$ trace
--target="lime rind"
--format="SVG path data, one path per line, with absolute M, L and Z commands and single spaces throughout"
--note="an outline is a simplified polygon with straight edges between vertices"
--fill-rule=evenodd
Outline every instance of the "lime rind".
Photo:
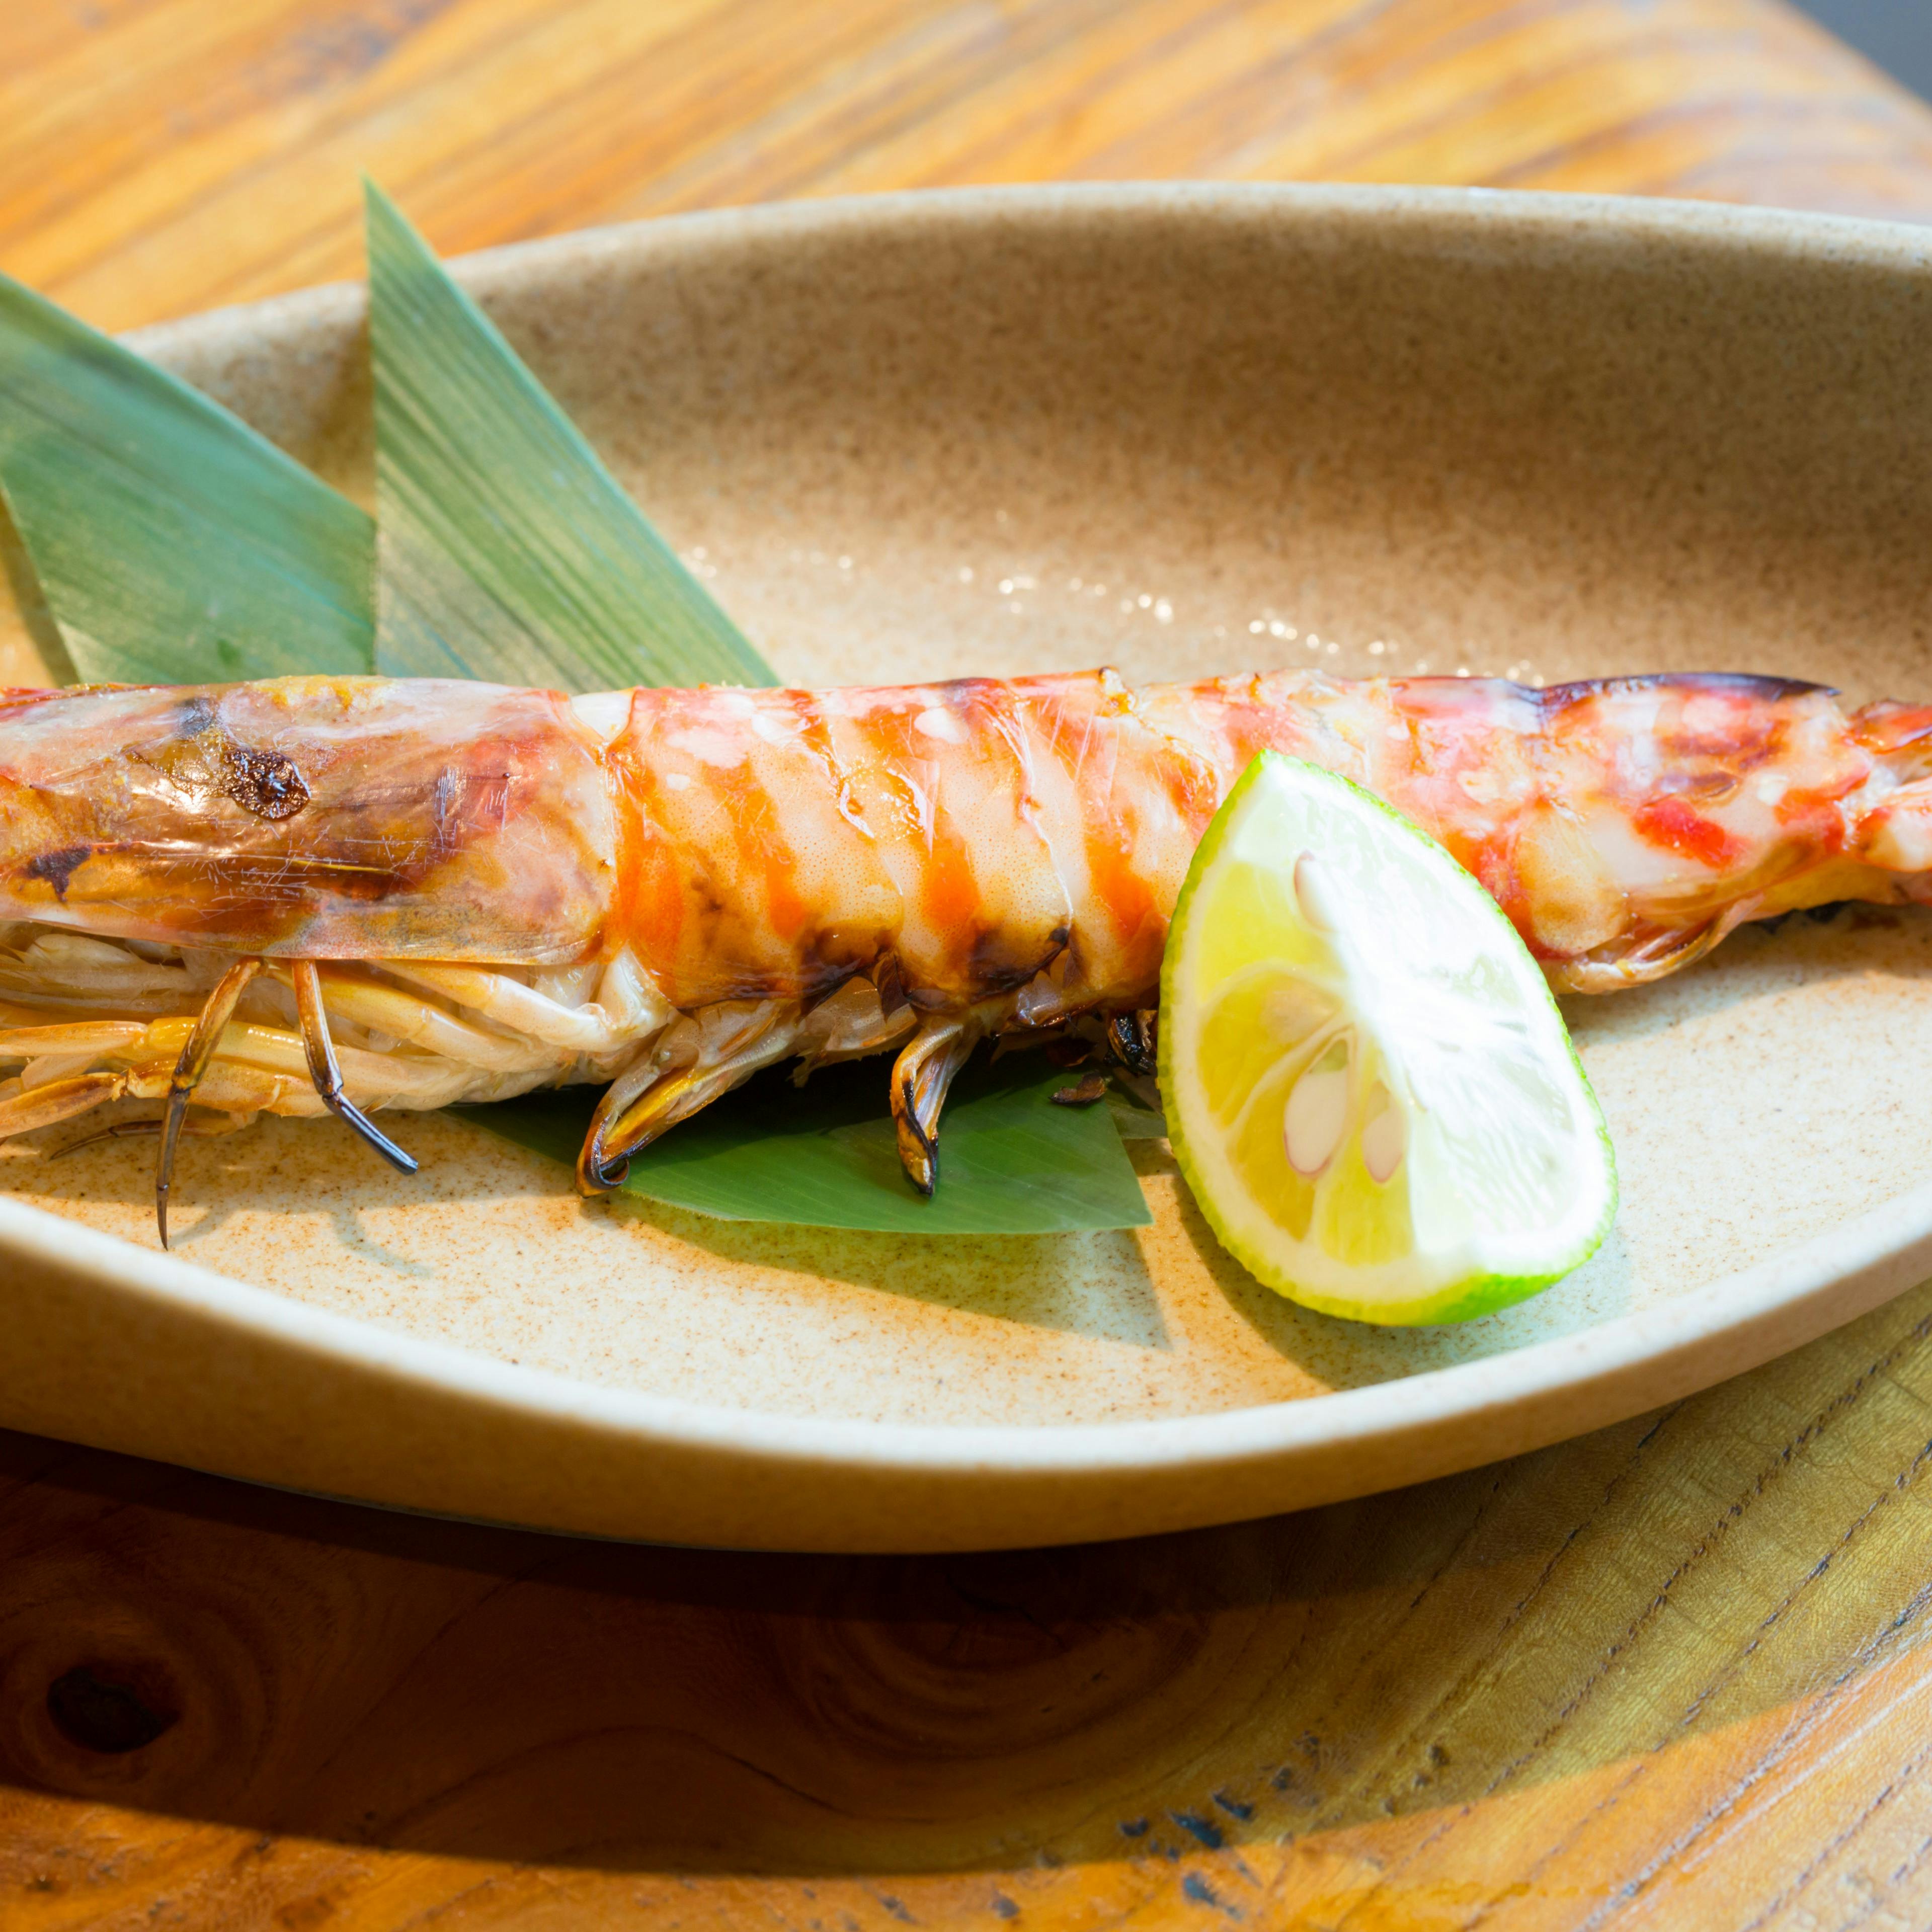
M 1176 906 L 1162 970 L 1160 1084 L 1172 1145 L 1184 1177 L 1219 1240 L 1268 1286 L 1320 1312 L 1384 1325 L 1449 1324 L 1493 1312 L 1535 1294 L 1579 1268 L 1602 1243 L 1617 1209 L 1614 1156 L 1607 1129 L 1547 982 L 1499 906 L 1454 856 L 1382 800 L 1342 776 L 1282 754 L 1262 753 L 1237 782 L 1198 847 Z M 1473 1225 L 1430 1249 L 1356 1267 L 1288 1232 L 1269 1203 L 1258 1200 L 1224 1145 L 1228 1124 L 1210 1119 L 1198 1078 L 1184 1077 L 1182 1063 L 1198 1042 L 1189 976 L 1198 964 L 1196 916 L 1204 894 L 1228 875 L 1260 810 L 1296 799 L 1313 802 L 1309 815 L 1358 832 L 1358 848 L 1392 859 L 1398 889 L 1419 884 L 1430 910 L 1462 924 L 1462 940 L 1487 980 L 1475 994 L 1446 1000 L 1447 1050 L 1421 1047 L 1439 1096 L 1454 1089 L 1456 1067 L 1496 1096 L 1510 1064 L 1533 1066 L 1567 1109 L 1558 1146 L 1538 1148 L 1533 1123 L 1520 1122 L 1514 1152 L 1550 1156 L 1576 1185 L 1567 1208 L 1528 1226 Z M 1387 1040 L 1372 997 L 1379 986 L 1428 1005 L 1427 974 L 1381 970 L 1343 932 L 1332 937 L 1333 957 L 1263 919 L 1258 925 L 1288 935 L 1286 980 L 1369 992 L 1370 1002 L 1349 1009 L 1364 1048 L 1403 1072 L 1402 1047 Z M 1444 1196 L 1442 1175 L 1454 1174 L 1459 1126 L 1430 1120 L 1426 1105 L 1412 1115 L 1435 1140 L 1408 1165 L 1437 1192 L 1419 1210 L 1453 1222 L 1459 1204 Z M 1284 888 L 1293 854 L 1262 854 L 1256 877 L 1273 874 Z M 1500 1027 L 1489 1055 L 1468 1037 L 1486 1024 Z

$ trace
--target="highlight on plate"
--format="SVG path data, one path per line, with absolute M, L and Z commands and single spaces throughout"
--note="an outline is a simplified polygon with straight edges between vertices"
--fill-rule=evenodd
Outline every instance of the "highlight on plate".
M 869 689 L 782 690 L 475 308 L 373 190 L 370 241 L 379 487 L 376 525 L 228 415 L 14 285 L 0 287 L 0 484 L 83 686 L 0 698 L 0 1137 L 104 1112 L 105 1132 L 156 1135 L 160 1234 L 182 1141 L 277 1114 L 335 1113 L 399 1166 L 395 1114 L 575 1085 L 600 1089 L 575 1163 L 587 1195 L 635 1180 L 654 1142 L 760 1072 L 874 1057 L 904 1176 L 888 1226 L 944 1186 L 947 1093 L 980 1043 L 1046 1048 L 1036 1099 L 1041 1159 L 1129 1169 L 1104 1108 L 1080 1138 L 1048 1131 L 1120 1084 L 1151 1103 L 1156 1064 L 1184 1172 L 1230 1250 L 1273 1287 L 1330 1312 L 1382 1322 L 1458 1318 L 1544 1286 L 1595 1246 L 1615 1201 L 1606 1139 L 1546 988 L 1598 994 L 1653 980 L 1701 957 L 1740 922 L 1838 900 L 1932 897 L 1932 707 L 1842 707 L 1827 690 L 1749 676 L 1658 676 L 1538 690 L 1471 677 L 1350 682 L 1283 670 L 1134 689 L 1110 671 Z M 559 565 L 556 520 L 599 532 L 594 583 Z M 569 486 L 539 497 L 527 484 L 538 460 Z M 586 688 L 628 663 L 634 688 Z M 117 571 L 86 568 L 112 536 Z

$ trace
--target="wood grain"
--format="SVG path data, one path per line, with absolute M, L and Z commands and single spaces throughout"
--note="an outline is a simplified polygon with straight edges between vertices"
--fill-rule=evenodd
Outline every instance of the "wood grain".
M 1160 1924 L 1190 1918 L 1358 1928 L 1922 1924 L 1932 1896 L 1932 1657 L 1927 1636 L 1932 1292 L 1922 1292 L 1822 1344 L 1671 1410 L 1532 1457 L 1402 1492 L 1258 1525 L 1107 1548 L 933 1561 L 770 1558 L 574 1544 L 310 1502 L 19 1437 L 0 1438 L 0 1918 L 8 1927 L 496 1924 L 880 1928 L 909 1924 Z
M 1776 0 L 14 0 L 0 11 L 0 266 L 104 326 L 118 328 L 360 272 L 358 173 L 377 176 L 448 253 L 603 222 L 760 199 L 971 182 L 1198 176 L 1408 180 L 1709 196 L 1916 218 L 1932 215 L 1932 112 Z
M 1493 1469 L 1298 1518 L 1130 1546 L 942 1561 L 778 1559 L 578 1544 L 301 1500 L 30 1438 L 0 1436 L 0 1928 L 778 1926 L 825 1932 L 924 1924 L 1532 1928 L 1916 1926 L 1932 1922 L 1932 1288 L 1791 1358 L 1670 1411 Z M 0 266 L 113 327 L 357 272 L 357 170 L 376 172 L 446 250 L 726 201 L 963 182 L 1203 175 L 1430 180 L 1696 194 L 1932 218 L 1932 114 L 1790 12 L 1763 0 L 16 0 L 0 10 Z

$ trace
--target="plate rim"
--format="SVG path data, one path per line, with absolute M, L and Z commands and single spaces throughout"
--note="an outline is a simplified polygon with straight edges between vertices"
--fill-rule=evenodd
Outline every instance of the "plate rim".
M 470 292 L 487 301 L 499 279 L 532 268 L 566 268 L 578 261 L 668 244 L 802 236 L 858 227 L 874 231 L 904 222 L 924 227 L 939 221 L 973 226 L 993 219 L 1045 220 L 1096 212 L 1133 215 L 1166 211 L 1243 217 L 1251 208 L 1300 213 L 1456 218 L 1496 235 L 1527 234 L 1546 242 L 1560 232 L 1587 246 L 1676 237 L 1755 253 L 1772 248 L 1811 260 L 1823 243 L 1830 255 L 1880 268 L 1932 269 L 1932 227 L 1908 220 L 1681 198 L 1399 183 L 1147 181 L 988 184 L 846 194 L 716 209 L 699 209 L 574 229 L 445 258 L 444 265 Z M 250 333 L 333 308 L 344 322 L 359 322 L 366 308 L 366 284 L 340 279 L 238 304 L 224 304 L 119 332 L 116 339 L 147 356 L 161 356 L 245 323 Z

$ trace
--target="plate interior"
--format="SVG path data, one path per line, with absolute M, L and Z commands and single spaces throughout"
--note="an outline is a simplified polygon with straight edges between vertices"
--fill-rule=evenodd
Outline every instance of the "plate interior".
M 955 198 L 678 223 L 476 259 L 464 277 L 700 574 L 788 677 L 826 683 L 1114 664 L 1136 680 L 1308 664 L 1345 676 L 1458 670 L 1550 680 L 1660 669 L 1752 669 L 1907 697 L 1928 692 L 1928 292 L 1921 242 L 1825 247 L 1831 224 L 1523 211 L 1490 219 L 1457 198 L 1200 192 Z M 952 1424 L 1094 1422 L 1210 1412 L 1391 1380 L 1576 1330 L 1696 1289 L 1904 1192 L 1932 1139 L 1932 915 L 1860 911 L 1745 933 L 1677 980 L 1568 1009 L 1616 1142 L 1624 1205 L 1598 1258 L 1542 1298 L 1458 1328 L 1382 1333 L 1302 1312 L 1259 1288 L 1219 1250 L 1158 1145 L 1139 1150 L 1154 1226 L 1088 1237 L 927 1240 L 718 1223 L 634 1201 L 584 1204 L 562 1168 L 440 1116 L 406 1120 L 421 1177 L 396 1178 L 332 1123 L 277 1121 L 184 1150 L 174 1217 L 183 1256 L 321 1308 L 594 1382 L 778 1413 Z M 358 295 L 326 292 L 150 332 L 142 344 L 365 500 L 370 476 Z M 20 1198 L 136 1242 L 152 1243 L 149 1148 L 118 1142 L 47 1158 L 60 1135 L 0 1148 L 0 1181 Z M 16 599 L 0 673 L 33 682 L 32 621 Z

